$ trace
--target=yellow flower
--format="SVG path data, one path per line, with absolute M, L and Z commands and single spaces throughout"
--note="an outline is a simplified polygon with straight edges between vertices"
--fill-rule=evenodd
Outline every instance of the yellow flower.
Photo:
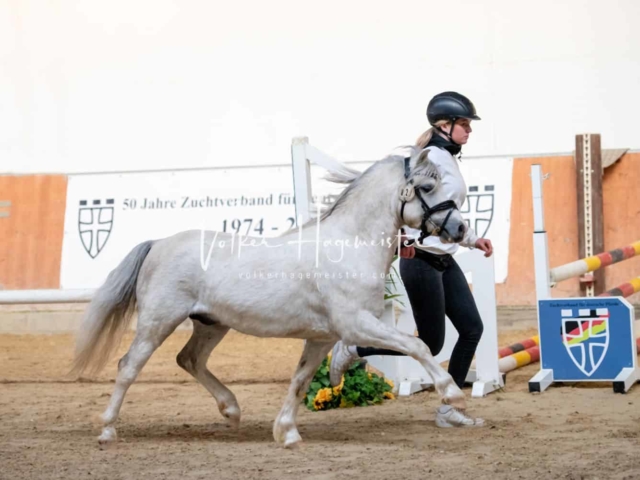
M 329 402 L 332 398 L 332 392 L 331 388 L 323 388 L 318 391 L 314 400 L 314 406 L 315 410 L 320 410 L 326 402 Z
M 333 395 L 336 396 L 340 394 L 343 388 L 345 379 L 343 374 L 341 379 L 341 383 L 337 386 L 333 388 Z
M 371 380 L 372 380 L 372 374 L 370 373 L 368 373 L 368 379 Z
M 394 394 L 390 392 L 384 392 L 383 397 L 387 399 L 394 400 L 396 398 Z
M 385 381 L 392 389 L 394 388 L 394 384 L 392 380 L 388 379 L 385 379 Z
M 330 351 L 327 356 L 327 363 L 329 364 L 331 363 L 332 353 L 331 351 Z
M 349 408 L 350 406 L 349 404 L 344 397 L 342 397 L 340 403 L 339 408 Z

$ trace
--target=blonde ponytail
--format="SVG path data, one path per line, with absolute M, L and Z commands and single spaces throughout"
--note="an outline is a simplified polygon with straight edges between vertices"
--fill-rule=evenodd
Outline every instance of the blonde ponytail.
M 432 138 L 434 134 L 437 134 L 435 127 L 439 127 L 448 124 L 449 122 L 445 120 L 439 120 L 435 125 L 430 128 L 420 135 L 416 141 L 416 147 L 422 149 L 426 148 L 426 147 Z
M 434 132 L 434 128 L 432 127 L 420 135 L 420 136 L 416 141 L 416 146 L 421 149 L 423 149 L 426 147 L 433 136 Z

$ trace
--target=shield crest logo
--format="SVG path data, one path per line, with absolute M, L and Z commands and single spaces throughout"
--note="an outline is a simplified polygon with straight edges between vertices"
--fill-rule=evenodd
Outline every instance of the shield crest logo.
M 107 199 L 103 204 L 102 200 L 93 200 L 90 205 L 88 200 L 81 200 L 78 215 L 78 227 L 81 241 L 84 248 L 91 258 L 95 259 L 105 246 L 110 235 L 113 226 L 114 210 L 114 199 Z
M 482 193 L 479 186 L 470 186 L 466 201 L 460 211 L 468 226 L 474 229 L 474 230 L 479 237 L 486 237 L 493 218 L 494 206 L 494 195 L 495 185 L 484 185 Z
M 597 370 L 606 356 L 609 344 L 609 318 L 608 311 L 580 311 L 579 318 L 562 318 L 562 342 L 575 366 L 585 375 L 589 378 Z

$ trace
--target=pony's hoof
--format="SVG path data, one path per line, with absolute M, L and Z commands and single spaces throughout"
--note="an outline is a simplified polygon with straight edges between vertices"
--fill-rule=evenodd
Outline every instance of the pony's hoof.
M 465 397 L 463 396 L 459 397 L 458 396 L 454 397 L 451 397 L 446 399 L 445 404 L 450 405 L 455 408 L 461 410 L 465 410 L 467 406 Z
M 241 413 L 239 409 L 230 407 L 221 412 L 223 416 L 227 421 L 229 426 L 237 431 L 239 429 L 241 417 Z
M 286 434 L 283 446 L 288 449 L 297 449 L 301 447 L 302 443 L 302 439 L 300 435 L 297 430 L 291 430 Z
M 227 422 L 227 423 L 231 429 L 235 430 L 239 430 L 240 426 L 240 417 L 238 417 L 226 416 Z
M 103 448 L 113 443 L 117 440 L 117 436 L 115 428 L 111 426 L 107 427 L 104 427 L 101 434 L 98 438 L 98 442 L 101 448 Z
M 442 400 L 444 404 L 453 406 L 453 407 L 458 409 L 465 410 L 466 408 L 466 399 L 463 391 L 458 388 L 452 381 L 451 384 L 446 387 L 445 392 Z
M 285 425 L 275 422 L 273 430 L 273 436 L 276 442 L 286 448 L 295 448 L 297 443 L 298 445 L 302 440 L 295 426 L 296 425 Z

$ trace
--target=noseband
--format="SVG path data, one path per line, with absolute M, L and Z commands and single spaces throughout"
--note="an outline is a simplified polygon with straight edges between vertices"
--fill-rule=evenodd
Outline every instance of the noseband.
M 433 207 L 429 206 L 422 196 L 420 187 L 413 186 L 413 190 L 422 205 L 423 213 L 420 229 L 421 233 L 418 240 L 421 243 L 424 238 L 433 234 L 438 234 L 442 231 L 446 232 L 452 237 L 451 233 L 446 228 L 446 224 L 450 217 L 453 211 L 458 209 L 455 202 L 451 200 L 447 200 L 438 204 Z M 441 225 L 437 225 L 430 217 L 437 212 L 445 211 L 449 210 Z M 410 175 L 410 158 L 404 158 L 404 174 L 406 180 Z M 407 200 L 402 200 L 401 217 L 403 219 L 404 210 Z M 427 222 L 434 228 L 429 232 L 427 228 Z M 411 192 L 404 192 L 410 194 Z

